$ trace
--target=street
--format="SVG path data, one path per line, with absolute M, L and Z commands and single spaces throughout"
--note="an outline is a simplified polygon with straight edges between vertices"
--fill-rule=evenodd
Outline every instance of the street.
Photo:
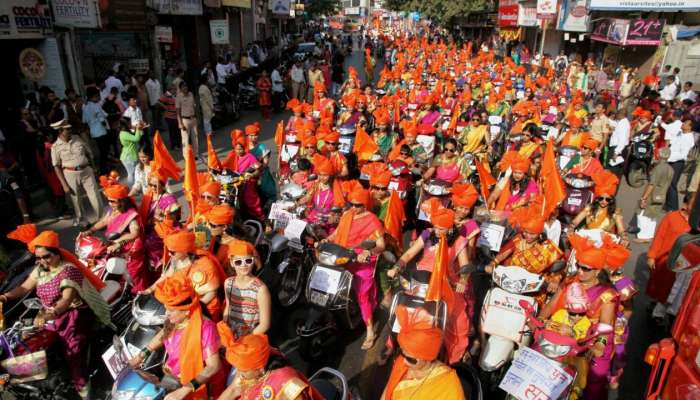
M 364 328 L 348 333 L 339 339 L 338 354 L 333 354 L 315 364 L 306 364 L 299 356 L 297 351 L 298 345 L 291 322 L 305 309 L 302 305 L 295 310 L 274 310 L 271 341 L 285 352 L 294 365 L 308 376 L 323 365 L 338 369 L 346 375 L 352 387 L 358 388 L 362 399 L 378 399 L 384 387 L 391 365 L 378 365 L 379 356 L 383 348 L 388 330 L 386 325 L 387 311 L 379 308 L 377 312 L 377 319 L 382 333 L 373 348 L 366 352 L 359 349 L 364 337 Z M 640 292 L 634 300 L 634 314 L 631 320 L 631 333 L 627 344 L 628 352 L 628 362 L 616 399 L 641 399 L 645 388 L 648 369 L 643 360 L 644 351 L 651 340 L 657 339 L 648 322 L 647 314 L 648 300 L 644 293 L 648 272 L 645 263 L 645 251 L 649 245 L 631 243 L 632 255 L 625 266 L 625 274 L 633 278 Z M 266 122 L 262 119 L 258 110 L 243 111 L 240 120 L 229 126 L 217 129 L 213 139 L 219 157 L 223 159 L 231 149 L 230 131 L 235 128 L 243 129 L 245 125 L 259 120 L 262 128 L 260 138 L 273 152 L 272 160 L 276 159 L 276 149 L 273 138 L 277 122 L 290 116 L 288 112 L 273 115 L 272 120 Z M 44 220 L 37 223 L 40 229 L 52 229 L 59 232 L 62 246 L 69 249 L 74 249 L 74 240 L 78 232 L 78 228 L 71 226 L 71 220 Z M 617 204 L 623 211 L 626 222 L 630 220 L 642 190 L 630 188 L 623 180 L 617 199 Z M 362 52 L 355 50 L 352 55 L 346 59 L 346 67 L 352 65 L 359 71 L 363 71 Z M 200 136 L 200 146 L 201 152 L 198 167 L 203 171 L 206 167 L 206 141 Z M 184 205 L 181 181 L 170 186 Z M 183 166 L 182 155 L 177 151 L 173 156 Z M 45 210 L 39 209 L 38 214 L 49 214 Z M 379 62 L 376 71 L 380 70 L 382 66 Z M 167 137 L 164 131 L 160 136 Z M 99 390 L 109 391 L 108 387 Z

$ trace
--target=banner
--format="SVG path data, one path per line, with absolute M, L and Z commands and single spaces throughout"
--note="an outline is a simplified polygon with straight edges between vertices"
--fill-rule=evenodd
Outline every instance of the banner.
M 269 3 L 273 14 L 278 15 L 283 15 L 288 16 L 290 9 L 290 0 L 271 0 Z M 342 29 L 342 23 L 341 27 L 336 29 Z
M 669 1 L 647 0 L 590 0 L 590 10 L 613 11 L 658 11 L 662 12 L 693 11 L 700 11 L 700 0 L 677 0 Z
M 608 18 L 604 18 L 595 22 L 591 36 L 591 39 L 621 46 L 636 45 L 660 45 L 664 25 L 664 21 L 653 18 L 647 19 L 637 19 L 631 20 Z
M 629 20 L 612 18 L 603 18 L 596 21 L 594 24 L 593 30 L 591 34 L 591 39 L 594 40 L 624 46 L 625 41 L 629 27 Z
M 532 27 L 538 25 L 537 14 L 537 5 L 533 2 L 526 3 L 521 3 L 517 6 L 519 7 L 517 23 L 518 26 L 528 26 Z
M 98 17 L 95 0 L 52 0 L 52 5 L 54 17 L 54 22 L 55 26 L 82 28 L 95 28 L 99 26 Z
M 46 5 L 39 4 L 37 0 L 0 0 L 0 39 L 40 39 L 53 32 L 53 25 L 49 7 Z
M 501 389 L 520 400 L 543 399 L 558 399 L 561 394 L 573 380 L 572 376 L 560 367 L 558 363 L 527 347 L 522 347 L 517 352 L 508 371 L 499 385 Z
M 251 8 L 251 0 L 222 0 L 222 5 L 225 6 L 244 8 Z
M 157 42 L 162 43 L 173 43 L 173 36 L 172 27 L 168 26 L 164 26 L 156 25 L 154 31 Z
M 223 19 L 217 20 L 210 20 L 211 43 L 217 45 L 225 45 L 229 44 L 229 25 L 227 20 Z
M 553 19 L 556 17 L 557 9 L 557 0 L 537 0 L 536 13 L 538 19 Z
M 185 15 L 203 15 L 202 0 L 154 0 L 153 5 L 158 14 Z
M 589 14 L 587 6 L 587 0 L 562 0 L 561 7 L 559 13 L 557 25 L 557 29 L 561 31 L 578 32 L 589 32 Z
M 497 21 L 499 27 L 514 27 L 518 25 L 518 13 L 519 11 L 518 0 L 499 0 L 498 12 Z

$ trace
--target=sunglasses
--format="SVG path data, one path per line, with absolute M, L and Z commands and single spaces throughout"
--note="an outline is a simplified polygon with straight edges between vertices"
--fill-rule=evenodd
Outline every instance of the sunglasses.
M 583 317 L 587 315 L 587 313 L 586 312 L 578 313 L 568 312 L 569 316 L 574 317 Z
M 419 362 L 418 361 L 416 358 L 412 357 L 409 356 L 404 353 L 403 350 L 400 349 L 400 353 L 405 360 L 410 364 L 415 365 Z
M 315 149 L 316 146 L 305 146 L 305 149 Z
M 587 272 L 592 271 L 592 269 L 582 265 L 578 265 L 579 271 Z
M 210 228 L 215 229 L 222 228 L 224 228 L 228 225 L 224 224 L 214 224 L 210 222 L 208 224 Z
M 471 119 L 471 121 L 476 122 L 480 122 L 480 119 L 478 118 L 473 118 L 475 119 Z
M 389 189 L 386 187 L 375 186 L 371 186 L 372 191 L 373 190 L 380 191 L 385 191 Z
M 114 199 L 109 199 L 106 201 L 110 204 L 117 204 L 118 202 L 118 200 Z
M 613 199 L 609 197 L 598 197 L 598 201 L 601 202 L 606 201 L 604 202 L 609 202 Z
M 232 265 L 240 267 L 240 266 L 247 265 L 252 265 L 255 261 L 253 257 L 247 257 L 245 258 L 240 258 L 232 259 L 231 261 Z
M 327 142 L 325 143 L 329 146 L 337 146 L 338 144 L 338 142 Z
M 207 194 L 200 195 L 201 199 L 206 200 L 211 200 L 215 199 L 215 197 Z
M 41 261 L 45 261 L 50 260 L 53 255 L 52 254 L 48 254 L 44 256 L 35 256 L 36 260 Z
M 364 204 L 358 203 L 350 203 L 351 207 L 358 208 L 363 208 L 364 206 Z
M 457 150 L 453 148 L 445 148 L 444 150 L 445 152 L 449 152 L 453 153 Z

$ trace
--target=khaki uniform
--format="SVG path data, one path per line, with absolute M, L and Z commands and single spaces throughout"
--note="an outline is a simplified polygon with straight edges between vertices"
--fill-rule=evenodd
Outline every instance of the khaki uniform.
M 90 162 L 92 155 L 90 148 L 81 139 L 73 135 L 68 143 L 59 138 L 54 143 L 51 150 L 51 157 L 53 166 L 62 169 L 66 181 L 72 192 L 70 196 L 76 215 L 77 221 L 82 221 L 83 217 L 83 205 L 80 201 L 80 197 L 81 189 L 85 192 L 92 207 L 99 219 L 102 214 L 102 205 L 99 192 L 94 173 Z
M 183 124 L 183 129 L 181 129 L 181 135 L 183 147 L 183 157 L 186 157 L 185 152 L 186 147 L 189 143 L 192 147 L 195 157 L 199 155 L 199 146 L 198 137 L 199 133 L 198 128 L 198 121 L 197 121 L 194 95 L 190 91 L 187 96 L 180 93 L 176 96 L 176 109 L 179 109 Z

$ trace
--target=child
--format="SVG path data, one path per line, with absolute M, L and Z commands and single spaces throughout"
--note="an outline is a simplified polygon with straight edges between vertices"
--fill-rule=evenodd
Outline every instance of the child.
M 626 351 L 625 347 L 629 334 L 629 321 L 632 315 L 633 308 L 632 299 L 638 291 L 629 277 L 614 274 L 611 278 L 620 297 L 620 301 L 616 317 L 614 331 L 614 346 L 615 351 L 609 379 L 609 384 L 611 389 L 617 389 L 619 385 L 619 380 L 626 364 Z

